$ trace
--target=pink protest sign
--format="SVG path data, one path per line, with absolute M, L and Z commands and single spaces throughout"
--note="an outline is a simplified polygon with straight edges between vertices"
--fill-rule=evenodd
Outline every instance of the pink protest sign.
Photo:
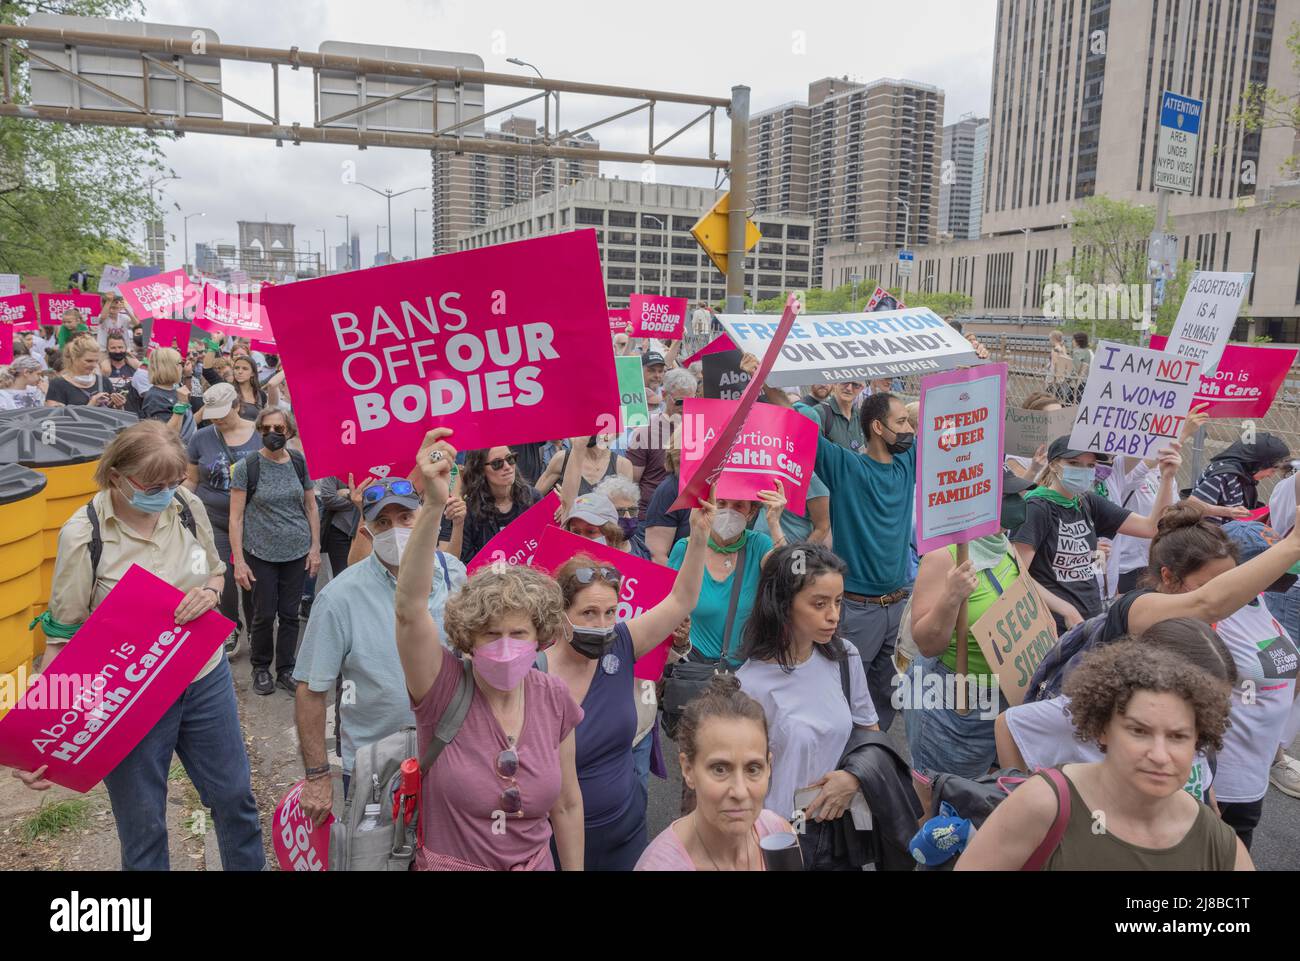
M 586 554 L 617 569 L 622 577 L 616 616 L 619 622 L 634 619 L 664 600 L 671 592 L 678 572 L 609 546 L 598 544 L 552 525 L 543 531 L 540 545 L 533 559 L 534 565 L 552 574 L 573 556 Z M 636 662 L 634 672 L 636 678 L 657 681 L 662 674 L 672 637 L 670 636 Z
M 183 357 L 187 354 L 189 342 L 191 338 L 191 325 L 188 321 L 163 318 L 154 318 L 151 323 L 150 336 L 150 346 L 176 349 Z
M 300 799 L 306 780 L 299 780 L 278 804 L 273 817 L 272 830 L 273 845 L 281 871 L 328 871 L 330 826 L 335 819 L 331 813 L 318 828 L 301 810 Z
M 92 788 L 119 764 L 164 715 L 236 625 L 213 610 L 184 625 L 176 625 L 172 615 L 185 594 L 138 565 L 133 565 L 47 668 L 33 682 L 15 708 L 0 719 L 0 764 L 27 771 L 49 764 L 46 779 L 83 793 Z
M 0 366 L 11 364 L 14 358 L 14 333 L 12 325 L 0 321 Z
M 1193 405 L 1208 404 L 1207 414 L 1212 418 L 1253 418 L 1264 417 L 1293 366 L 1299 353 L 1296 349 L 1250 346 L 1228 343 L 1213 376 L 1202 376 L 1193 398 Z M 1150 342 L 1151 349 L 1164 350 L 1168 337 L 1152 335 Z
M 608 309 L 608 317 L 611 334 L 624 333 L 629 332 L 631 323 L 630 316 L 630 310 L 626 309 Z
M 130 309 L 138 319 L 153 318 L 177 319 L 186 316 L 187 309 L 191 318 L 198 304 L 199 289 L 189 278 L 182 268 L 118 285 L 118 290 Z
M 426 432 L 436 426 L 452 428 L 451 442 L 461 450 L 594 434 L 619 412 L 614 356 L 608 348 L 607 306 L 594 230 L 583 230 L 307 280 L 262 290 L 262 304 L 270 319 L 293 397 L 312 400 L 294 410 L 313 476 L 345 475 L 359 464 L 388 466 L 398 476 L 406 474 Z
M 682 339 L 688 302 L 686 298 L 667 297 L 639 294 L 631 294 L 629 301 L 629 311 L 632 322 L 632 335 L 640 337 L 650 337 L 669 341 Z
M 70 309 L 78 310 L 87 324 L 97 315 L 101 308 L 101 297 L 97 294 L 84 293 L 73 291 L 38 294 L 39 310 L 42 324 L 60 325 L 63 313 Z
M 39 327 L 40 323 L 33 296 L 27 293 L 0 297 L 0 323 L 12 324 L 13 330 L 21 330 Z
M 490 540 L 484 546 L 467 564 L 467 573 L 472 574 L 480 568 L 498 562 L 514 565 L 531 563 L 540 543 L 543 530 L 552 523 L 561 503 L 558 493 L 553 490 L 519 516 Z
M 952 544 L 960 544 L 1001 531 L 1002 467 L 1004 455 L 1003 435 L 1008 365 L 994 364 L 975 368 L 961 369 L 927 376 L 921 381 L 915 504 L 918 553 L 925 554 Z
M 708 496 L 709 490 L 728 459 L 729 452 L 736 440 L 746 417 L 774 364 L 801 308 L 799 300 L 792 293 L 788 298 L 783 314 L 757 370 L 749 383 L 724 427 L 719 431 L 714 442 L 705 452 L 694 475 L 680 485 L 679 495 L 669 509 L 676 510 L 695 507 Z
M 225 293 L 213 286 L 204 284 L 199 308 L 193 321 L 208 332 L 253 339 L 270 336 L 270 326 L 257 295 L 249 296 Z
M 907 306 L 878 285 L 869 299 L 865 308 L 865 312 L 885 311 L 903 309 Z
M 739 436 L 716 480 L 716 497 L 757 501 L 758 491 L 775 490 L 774 477 L 781 480 L 790 511 L 803 516 L 816 455 L 818 424 L 792 409 L 770 404 L 755 404 L 748 412 Z M 693 444 L 683 444 L 680 477 L 687 484 L 700 464 L 700 455 L 724 427 L 738 401 L 689 398 L 685 400 L 684 422 L 699 440 Z
M 688 367 L 705 356 L 710 354 L 726 352 L 736 349 L 733 341 L 725 333 L 720 335 L 700 350 L 680 362 L 681 366 Z

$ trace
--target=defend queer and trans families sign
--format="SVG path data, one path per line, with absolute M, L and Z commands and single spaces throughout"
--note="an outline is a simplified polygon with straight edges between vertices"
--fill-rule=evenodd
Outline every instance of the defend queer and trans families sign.
M 1009 407 L 1006 412 L 1004 449 L 1006 453 L 1032 458 L 1041 446 L 1046 445 L 1056 438 L 1070 434 L 1077 412 L 1077 408 L 1069 407 L 1054 411 L 1040 411 Z
M 282 871 L 327 871 L 329 860 L 329 835 L 334 816 L 330 813 L 318 828 L 301 810 L 300 799 L 306 780 L 299 780 L 279 803 L 274 813 L 271 833 L 277 860 Z
M 613 353 L 608 347 L 607 307 L 594 230 L 583 230 L 264 288 L 260 298 L 273 329 L 293 396 L 313 399 L 297 409 L 302 443 L 314 476 L 346 475 L 350 470 L 379 468 L 405 475 L 425 433 L 435 425 L 453 429 L 451 443 L 464 450 L 597 433 L 600 423 L 617 418 L 618 394 Z
M 561 503 L 558 493 L 552 490 L 493 537 L 467 564 L 467 573 L 472 574 L 480 568 L 498 562 L 513 565 L 530 565 L 540 543 L 542 531 L 552 523 Z
M 1000 692 L 1011 706 L 1023 704 L 1032 675 L 1043 658 L 1057 643 L 1054 620 L 1033 580 L 1022 572 L 975 624 L 972 631 L 987 662 L 998 678 Z
M 61 323 L 63 313 L 70 309 L 76 309 L 82 314 L 83 320 L 88 324 L 101 308 L 101 299 L 98 294 L 72 292 L 47 293 L 37 294 L 41 324 L 57 325 Z
M 1070 437 L 1072 449 L 1102 453 L 1119 453 L 1141 458 L 1154 457 L 1167 442 L 1178 438 L 1200 379 L 1200 363 L 1139 347 L 1103 341 L 1098 344 Z
M 1267 414 L 1275 397 L 1296 361 L 1298 349 L 1228 344 L 1225 348 L 1217 369 L 1212 376 L 1202 375 L 1193 399 L 1193 405 L 1208 404 L 1207 415 L 1212 418 L 1258 418 Z M 1152 336 L 1150 343 L 1153 350 L 1164 350 L 1167 338 L 1163 336 Z
M 186 317 L 192 318 L 197 310 L 200 288 L 191 281 L 182 268 L 118 285 L 118 292 L 138 319 L 152 318 L 179 319 Z
M 927 307 L 865 314 L 801 315 L 796 321 L 766 382 L 774 386 L 798 386 L 816 382 L 865 381 L 889 377 L 931 373 L 980 363 L 971 344 Z M 738 348 L 762 357 L 776 330 L 775 324 L 757 320 L 754 315 L 718 315 L 718 319 Z
M 615 358 L 620 398 L 620 431 L 632 427 L 640 427 L 649 424 L 649 416 L 642 364 L 640 356 L 620 356 Z
M 671 593 L 678 572 L 609 546 L 598 544 L 551 525 L 542 532 L 540 545 L 534 557 L 534 565 L 552 574 L 573 556 L 585 554 L 618 570 L 622 578 L 615 615 L 618 621 L 631 620 L 658 604 Z M 657 681 L 662 674 L 671 640 L 671 636 L 636 662 L 634 673 L 637 678 Z
M 1251 279 L 1252 273 L 1224 273 L 1197 271 L 1193 275 L 1164 350 L 1173 356 L 1199 362 L 1203 376 L 1212 375 L 1217 367 L 1230 337 Z
M 683 338 L 687 305 L 687 298 L 666 297 L 638 294 L 631 294 L 629 301 L 629 311 L 632 323 L 633 336 L 656 338 L 667 341 L 679 340 Z
M 0 764 L 28 771 L 49 764 L 44 778 L 84 794 L 120 763 L 171 706 L 236 625 L 213 610 L 184 625 L 176 625 L 172 615 L 185 594 L 139 566 L 132 566 L 47 668 L 36 679 L 16 707 L 0 719 Z
M 770 404 L 756 404 L 748 410 L 741 431 L 715 482 L 717 498 L 756 500 L 758 492 L 775 490 L 774 478 L 781 479 L 789 511 L 801 515 L 806 511 L 806 500 L 816 455 L 818 424 L 792 409 Z M 687 483 L 697 469 L 704 451 L 713 444 L 737 405 L 737 401 L 689 398 L 685 401 L 684 416 L 687 427 L 701 441 L 683 444 L 681 463 L 681 482 Z
M 1000 531 L 1005 400 L 1008 369 L 1004 363 L 979 368 L 955 371 L 925 377 L 921 383 L 916 493 L 917 547 L 919 555 Z

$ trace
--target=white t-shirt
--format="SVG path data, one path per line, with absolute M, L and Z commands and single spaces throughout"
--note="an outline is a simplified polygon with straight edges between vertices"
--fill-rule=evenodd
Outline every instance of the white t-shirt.
M 9 411 L 43 406 L 45 399 L 39 388 L 33 386 L 21 389 L 10 388 L 0 389 L 0 410 Z
M 1152 470 L 1143 459 L 1120 459 L 1124 463 L 1133 465 L 1126 475 L 1118 469 L 1109 478 L 1111 498 L 1115 503 L 1141 516 L 1151 516 L 1159 490 L 1160 476 L 1158 470 Z M 1151 539 L 1119 534 L 1114 539 L 1112 549 L 1116 575 L 1148 567 Z
M 1214 626 L 1233 658 L 1240 680 L 1232 695 L 1229 726 L 1219 758 L 1215 792 L 1218 799 L 1225 802 L 1253 802 L 1263 797 L 1269 785 L 1269 771 L 1292 709 L 1300 658 L 1295 645 L 1279 622 L 1270 615 L 1261 595 Z
M 1293 478 L 1284 478 L 1276 484 L 1269 500 L 1270 526 L 1280 534 L 1285 535 L 1295 526 L 1296 512 L 1296 488 L 1297 480 Z
M 1075 763 L 1093 763 L 1102 761 L 1103 755 L 1096 743 L 1078 741 L 1068 712 L 1069 698 L 1063 695 L 1049 700 L 1024 704 L 1009 708 L 1005 713 L 1009 730 L 1029 770 Z M 1205 801 L 1213 776 L 1205 756 L 1197 752 L 1185 790 L 1198 800 Z
M 861 657 L 853 645 L 847 644 L 851 705 L 844 698 L 839 664 L 815 650 L 810 658 L 788 673 L 775 663 L 749 660 L 736 672 L 743 691 L 762 705 L 768 722 L 770 747 L 773 757 L 773 770 L 765 806 L 787 817 L 793 815 L 795 794 L 835 769 L 854 725 L 867 726 L 878 723 L 878 717 L 871 700 Z

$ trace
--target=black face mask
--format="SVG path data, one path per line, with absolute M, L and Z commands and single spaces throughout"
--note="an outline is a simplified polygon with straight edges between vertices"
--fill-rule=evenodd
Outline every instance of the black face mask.
M 270 431 L 263 436 L 263 444 L 265 448 L 273 452 L 277 452 L 283 449 L 286 445 L 287 439 L 284 435 L 274 431 Z
M 615 632 L 613 628 L 591 628 L 572 626 L 573 635 L 569 642 L 573 649 L 586 658 L 596 660 L 608 653 L 614 644 Z
M 109 351 L 108 355 L 111 360 L 116 363 L 119 363 L 124 360 L 127 355 L 125 351 L 117 352 Z
M 1027 505 L 1022 496 L 1017 494 L 1003 496 L 1000 518 L 1000 523 L 1003 530 L 1014 532 L 1025 523 L 1027 516 Z
M 894 455 L 900 455 L 908 451 L 913 447 L 916 435 L 912 432 L 901 433 L 895 432 L 895 441 L 886 443 L 887 450 Z

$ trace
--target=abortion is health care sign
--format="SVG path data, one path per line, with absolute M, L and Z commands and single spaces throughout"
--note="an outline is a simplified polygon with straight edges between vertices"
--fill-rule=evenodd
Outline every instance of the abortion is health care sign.
M 775 490 L 774 479 L 779 478 L 783 486 L 788 510 L 797 515 L 805 514 L 807 495 L 816 455 L 818 423 L 792 409 L 770 404 L 754 404 L 747 413 L 741 431 L 730 451 L 716 480 L 716 496 L 725 499 L 756 500 L 758 492 Z M 703 455 L 714 443 L 740 401 L 712 399 L 688 398 L 685 402 L 683 424 L 683 437 L 681 469 L 682 483 L 687 483 L 700 465 Z
M 1001 363 L 983 367 L 948 372 L 926 377 L 921 381 L 916 496 L 917 548 L 919 555 L 999 532 L 1002 492 L 1003 434 L 1008 367 Z
M 1203 373 L 1193 399 L 1193 405 L 1209 405 L 1205 413 L 1212 418 L 1258 418 L 1266 415 L 1300 353 L 1297 349 L 1266 346 L 1249 346 L 1229 343 L 1225 348 L 1218 366 L 1213 375 Z M 1164 350 L 1166 340 L 1165 336 L 1151 336 L 1150 345 L 1153 350 Z
M 632 322 L 632 336 L 647 337 L 668 341 L 683 339 L 688 299 L 638 294 L 631 294 L 629 301 L 629 310 Z
M 553 523 L 555 515 L 561 503 L 558 491 L 552 490 L 493 537 L 484 546 L 467 564 L 467 573 L 471 575 L 481 568 L 496 563 L 530 566 L 540 543 L 543 530 Z
M 533 559 L 534 565 L 552 574 L 573 556 L 585 554 L 618 570 L 622 578 L 615 615 L 618 621 L 631 620 L 657 605 L 671 593 L 677 575 L 676 571 L 609 546 L 601 545 L 554 526 L 549 526 L 542 532 L 540 545 Z M 671 635 L 636 662 L 634 673 L 637 678 L 657 681 L 662 674 L 671 640 Z M 617 672 L 617 665 L 610 665 L 613 669 L 609 673 Z
M 185 594 L 136 564 L 132 566 L 47 668 L 33 682 L 15 708 L 0 719 L 0 764 L 28 772 L 47 764 L 46 779 L 82 793 L 91 789 L 119 764 L 172 705 L 236 625 L 213 610 L 184 625 L 176 625 L 172 616 Z
M 593 434 L 618 415 L 619 398 L 600 261 L 593 230 L 582 230 L 264 288 L 260 293 L 293 395 L 313 399 L 296 410 L 303 445 L 314 477 L 367 470 L 375 476 L 406 475 L 425 433 L 433 427 L 452 428 L 451 443 L 463 450 Z
M 1070 436 L 1070 447 L 1076 450 L 1100 453 L 1118 453 L 1140 458 L 1156 457 L 1161 447 L 1179 436 L 1195 392 L 1201 381 L 1201 364 L 1197 361 L 1131 345 L 1102 341 L 1098 345 Z
M 980 363 L 970 343 L 927 307 L 862 314 L 800 315 L 796 320 L 766 381 L 771 386 L 791 387 L 820 382 L 865 381 L 889 377 L 934 373 L 965 365 L 972 366 Z M 718 319 L 738 349 L 762 357 L 776 332 L 777 324 L 758 320 L 754 315 L 718 315 Z
M 257 296 L 245 296 L 226 293 L 211 285 L 204 284 L 199 309 L 193 321 L 200 327 L 212 333 L 254 339 L 269 339 L 271 329 Z

